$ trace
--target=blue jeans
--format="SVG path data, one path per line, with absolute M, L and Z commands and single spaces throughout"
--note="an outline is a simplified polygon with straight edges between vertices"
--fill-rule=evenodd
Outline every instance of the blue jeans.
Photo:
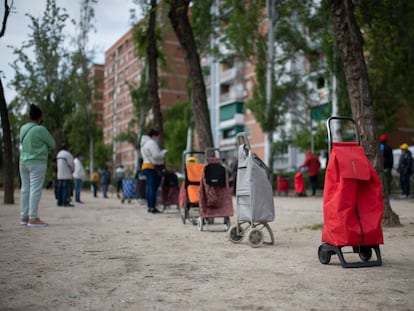
M 19 168 L 21 179 L 21 202 L 20 200 L 21 215 L 20 213 L 21 218 L 29 218 L 33 220 L 37 218 L 38 210 L 38 206 L 40 201 L 42 188 L 44 183 L 47 166 L 47 163 L 41 164 L 24 164 L 20 163 Z
M 78 178 L 76 178 L 74 179 L 75 191 L 75 200 L 76 202 L 80 202 L 81 201 L 80 198 L 81 189 L 82 189 L 83 180 Z
M 71 187 L 71 180 L 69 179 L 65 180 L 58 180 L 57 198 L 57 202 L 58 206 L 66 206 L 70 203 L 69 202 Z
M 149 209 L 155 208 L 156 204 L 156 200 L 158 188 L 160 185 L 161 181 L 161 177 L 160 177 L 155 169 L 143 169 L 142 174 L 146 176 L 146 193 L 147 205 Z
M 104 198 L 108 198 L 107 194 L 109 186 L 109 184 L 102 184 L 102 188 L 103 196 Z
M 409 196 L 410 194 L 410 175 L 401 174 L 400 177 L 400 183 L 402 191 L 402 194 L 405 195 Z
M 97 197 L 97 189 L 98 187 L 96 182 L 92 182 L 91 185 L 92 185 L 93 195 L 95 197 Z

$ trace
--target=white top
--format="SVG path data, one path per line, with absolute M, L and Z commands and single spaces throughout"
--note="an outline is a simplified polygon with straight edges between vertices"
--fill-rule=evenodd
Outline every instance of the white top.
M 141 151 L 144 163 L 151 163 L 155 165 L 159 165 L 164 164 L 164 158 L 167 151 L 165 149 L 161 151 L 157 143 L 157 142 L 150 137 L 144 134 L 141 140 Z
M 73 177 L 77 179 L 82 179 L 82 180 L 86 178 L 86 172 L 79 158 L 75 158 L 74 161 L 74 168 Z
M 75 167 L 74 162 L 73 156 L 72 155 L 69 151 L 65 150 L 61 150 L 57 155 L 56 160 L 57 158 L 57 179 L 63 180 L 64 179 L 72 179 L 72 175 Z

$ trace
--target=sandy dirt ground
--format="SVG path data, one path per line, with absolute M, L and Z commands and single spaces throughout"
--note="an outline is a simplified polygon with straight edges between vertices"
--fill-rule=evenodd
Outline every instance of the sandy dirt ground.
M 384 229 L 385 244 L 381 246 L 383 265 L 379 267 L 348 269 L 342 268 L 337 256 L 333 256 L 329 265 L 321 265 L 316 252 L 320 244 L 323 217 L 321 197 L 275 197 L 276 219 L 271 224 L 276 244 L 253 248 L 245 241 L 235 244 L 228 240 L 226 232 L 218 232 L 225 227 L 218 224 L 219 218 L 210 228 L 216 232 L 200 231 L 190 223 L 183 224 L 180 216 L 173 207 L 166 213 L 157 215 L 147 214 L 146 207 L 135 202 L 123 203 L 115 197 L 94 199 L 86 190 L 82 195 L 85 203 L 71 208 L 56 208 L 52 191 L 44 190 L 39 216 L 50 224 L 47 228 L 29 228 L 19 225 L 19 193 L 16 191 L 16 205 L 0 205 L 0 310 L 388 310 L 414 310 L 414 200 L 392 200 L 392 207 L 399 214 L 403 227 Z M 232 225 L 237 219 L 232 217 Z M 0 198 L 3 204 L 3 193 Z

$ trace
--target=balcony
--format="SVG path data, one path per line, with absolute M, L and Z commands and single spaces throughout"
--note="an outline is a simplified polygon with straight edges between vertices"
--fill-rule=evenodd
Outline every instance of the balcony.
M 222 83 L 227 83 L 232 81 L 236 78 L 237 72 L 236 68 L 234 66 L 233 68 L 223 71 L 220 72 L 219 77 L 219 82 Z

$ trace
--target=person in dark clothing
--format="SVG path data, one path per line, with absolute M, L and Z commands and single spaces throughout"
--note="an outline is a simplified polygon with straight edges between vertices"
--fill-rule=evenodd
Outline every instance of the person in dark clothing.
M 108 193 L 109 186 L 111 183 L 111 175 L 107 167 L 106 166 L 100 175 L 101 179 L 102 190 L 103 196 L 104 198 L 108 198 L 107 192 Z
M 317 182 L 318 176 L 320 172 L 320 162 L 318 156 L 314 154 L 312 154 L 312 152 L 308 150 L 307 152 L 306 150 L 306 156 L 305 160 L 303 164 L 298 167 L 301 168 L 307 168 L 308 170 L 308 175 L 312 190 L 312 196 L 316 196 Z
M 410 151 L 408 149 L 408 145 L 405 143 L 400 146 L 401 151 L 401 155 L 399 160 L 398 169 L 397 169 L 400 175 L 400 183 L 402 191 L 401 199 L 402 198 L 408 198 L 410 194 L 410 178 L 412 171 L 412 155 Z
M 387 135 L 384 134 L 380 136 L 380 149 L 383 155 L 383 163 L 385 180 L 385 184 L 386 190 L 390 196 L 391 192 L 392 176 L 392 171 L 394 163 L 393 156 L 392 148 L 388 145 L 388 139 Z
M 117 198 L 119 198 L 121 197 L 120 192 L 121 194 L 123 190 L 122 186 L 123 180 L 125 177 L 125 169 L 123 165 L 121 165 L 115 170 L 115 174 L 117 186 Z

